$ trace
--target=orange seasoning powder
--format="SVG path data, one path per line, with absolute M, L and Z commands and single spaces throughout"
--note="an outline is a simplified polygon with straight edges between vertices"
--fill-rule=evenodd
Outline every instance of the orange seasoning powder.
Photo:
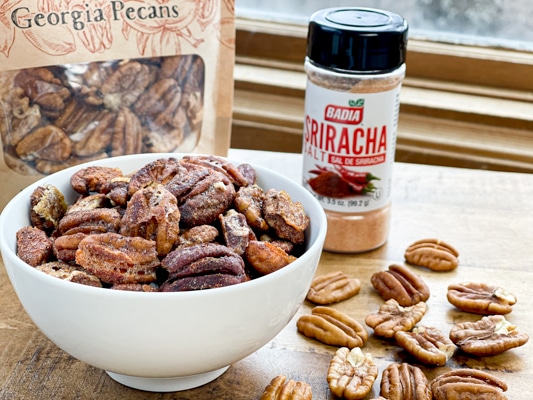
M 391 209 L 391 183 L 395 152 L 401 82 L 405 75 L 405 59 L 407 40 L 407 23 L 401 16 L 386 11 L 364 8 L 331 8 L 316 12 L 310 19 L 305 69 L 308 76 L 305 103 L 305 117 L 303 141 L 303 184 L 321 202 L 328 219 L 328 229 L 324 249 L 329 251 L 353 253 L 372 250 L 384 244 L 388 238 Z

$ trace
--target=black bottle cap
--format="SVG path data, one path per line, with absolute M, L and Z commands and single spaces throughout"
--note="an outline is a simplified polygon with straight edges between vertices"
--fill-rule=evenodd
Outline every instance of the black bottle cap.
M 403 17 L 387 11 L 367 8 L 329 8 L 317 12 L 311 16 L 309 26 L 307 44 L 307 58 L 322 67 L 330 69 L 352 72 L 371 73 L 385 73 L 399 67 L 405 62 L 408 26 Z

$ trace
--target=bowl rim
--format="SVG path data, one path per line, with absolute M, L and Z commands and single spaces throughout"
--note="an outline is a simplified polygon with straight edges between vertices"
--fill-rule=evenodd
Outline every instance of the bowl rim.
M 145 161 L 139 168 L 154 160 L 171 157 L 179 159 L 186 155 L 203 156 L 208 154 L 194 153 L 144 153 L 139 154 L 110 157 L 105 159 L 92 161 L 73 166 L 43 177 L 25 187 L 8 202 L 0 214 L 0 249 L 6 270 L 6 258 L 10 259 L 16 267 L 30 274 L 38 274 L 38 279 L 43 279 L 53 286 L 60 288 L 90 293 L 107 293 L 106 296 L 123 298 L 132 297 L 138 298 L 143 297 L 161 298 L 176 297 L 193 298 L 197 296 L 205 296 L 206 291 L 213 295 L 215 294 L 224 295 L 225 293 L 248 289 L 252 290 L 258 285 L 266 284 L 271 280 L 281 279 L 286 275 L 290 274 L 292 270 L 310 262 L 315 252 L 321 253 L 327 230 L 327 220 L 325 212 L 316 198 L 302 185 L 278 172 L 263 166 L 250 162 L 244 161 L 229 157 L 217 156 L 238 165 L 243 164 L 249 164 L 258 172 L 265 171 L 271 174 L 276 178 L 298 188 L 297 190 L 313 204 L 318 212 L 311 222 L 318 230 L 315 239 L 298 258 L 299 262 L 296 266 L 292 263 L 270 274 L 238 284 L 222 287 L 203 290 L 174 292 L 142 292 L 113 290 L 85 285 L 68 281 L 51 276 L 33 267 L 21 260 L 8 242 L 8 238 L 2 234 L 2 228 L 7 222 L 9 212 L 22 202 L 29 203 L 29 192 L 41 185 L 45 184 L 50 177 L 56 174 L 71 176 L 74 172 L 89 166 L 108 166 L 109 161 L 114 162 L 120 162 L 131 158 L 150 161 Z M 12 233 L 16 236 L 16 230 Z M 128 173 L 133 171 L 122 171 Z

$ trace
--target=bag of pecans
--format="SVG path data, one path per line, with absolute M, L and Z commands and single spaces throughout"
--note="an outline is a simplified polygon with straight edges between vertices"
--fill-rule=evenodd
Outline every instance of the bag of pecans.
M 0 5 L 0 129 L 2 148 L 0 159 L 0 210 L 20 189 L 43 176 L 74 165 L 98 159 L 129 154 L 153 152 L 172 152 L 226 155 L 229 146 L 233 91 L 233 72 L 235 53 L 234 0 L 5 0 Z

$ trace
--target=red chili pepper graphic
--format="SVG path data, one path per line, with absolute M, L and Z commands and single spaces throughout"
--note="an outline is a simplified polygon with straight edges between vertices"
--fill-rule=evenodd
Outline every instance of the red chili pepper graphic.
M 315 193 L 325 196 L 335 198 L 340 198 L 370 193 L 374 192 L 376 188 L 371 181 L 380 179 L 368 172 L 357 172 L 351 171 L 341 166 L 335 166 L 336 171 L 317 165 L 315 169 L 308 171 L 309 173 L 317 175 L 316 177 L 309 179 L 308 183 Z
M 362 184 L 368 183 L 373 180 L 379 180 L 380 178 L 373 175 L 369 172 L 364 172 L 352 171 L 340 165 L 335 165 L 336 170 L 344 179 L 353 183 L 357 183 Z

